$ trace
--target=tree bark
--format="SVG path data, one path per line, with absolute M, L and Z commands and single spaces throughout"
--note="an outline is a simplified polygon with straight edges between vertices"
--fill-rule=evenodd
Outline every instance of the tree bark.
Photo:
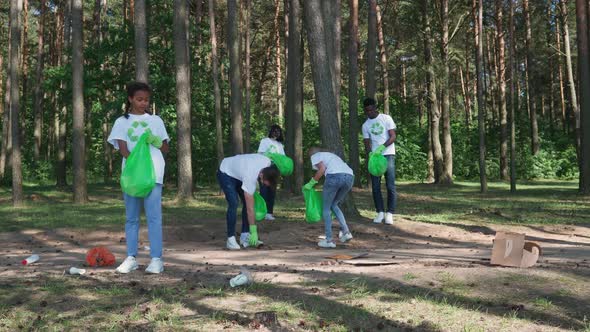
M 510 125 L 510 190 L 512 193 L 516 192 L 516 146 L 515 123 L 515 111 L 518 107 L 518 96 L 515 92 L 515 81 L 517 73 L 516 70 L 516 47 L 515 40 L 516 42 L 514 23 L 514 2 L 510 0 L 509 15 L 509 21 L 510 57 L 510 115 L 509 119 Z
M 78 204 L 83 204 L 88 202 L 86 173 L 85 142 L 84 100 L 83 87 L 84 82 L 83 77 L 84 68 L 82 24 L 83 14 L 82 0 L 73 0 L 72 5 L 72 93 L 73 115 L 73 138 L 72 143 L 73 165 L 73 176 L 74 202 Z
M 443 137 L 442 143 L 443 161 L 443 167 L 441 176 L 439 180 L 439 184 L 450 185 L 453 181 L 453 155 L 451 129 L 450 100 L 450 77 L 449 54 L 449 5 L 448 0 L 441 0 L 442 31 L 441 50 L 441 55 L 443 66 L 442 89 L 442 111 L 441 113 L 443 125 L 442 131 Z
M 149 74 L 148 44 L 147 35 L 146 12 L 146 0 L 134 0 L 134 13 L 133 17 L 135 33 L 136 81 L 148 83 Z
M 340 95 L 341 57 L 340 46 L 341 42 L 340 25 L 340 16 L 341 5 L 340 0 L 332 0 L 330 1 L 321 1 L 322 15 L 324 20 L 327 43 L 328 43 L 327 51 L 329 59 L 334 59 L 330 63 L 330 68 L 333 80 L 332 84 L 336 100 L 336 108 L 339 127 L 342 127 L 341 120 Z
M 376 16 L 377 24 L 378 38 L 380 57 L 380 61 L 382 69 L 383 91 L 383 112 L 386 114 L 390 114 L 389 105 L 389 80 L 388 71 L 387 52 L 384 39 L 383 26 L 380 7 L 377 4 L 376 9 Z
M 536 112 L 536 88 L 534 80 L 533 69 L 534 65 L 532 45 L 532 38 L 530 14 L 529 0 L 523 0 L 522 2 L 525 21 L 526 38 L 525 41 L 527 64 L 526 70 L 528 74 L 528 87 L 527 94 L 530 106 L 529 112 L 530 116 L 531 140 L 531 146 L 532 154 L 535 155 L 539 152 L 539 141 L 538 126 Z
M 217 45 L 216 31 L 215 18 L 215 0 L 209 0 L 209 20 L 210 30 L 211 52 L 211 57 L 214 93 L 215 113 L 216 135 L 216 143 L 217 161 L 219 166 L 224 157 L 223 145 L 222 126 L 221 101 L 221 94 L 219 82 L 219 71 L 218 66 Z
M 485 115 L 483 91 L 483 19 L 483 0 L 473 0 L 474 28 L 476 52 L 477 99 L 478 109 L 478 120 L 479 142 L 479 161 L 480 183 L 480 192 L 484 193 L 487 192 L 486 159 L 485 158 L 486 151 L 485 138 Z
M 279 26 L 280 11 L 280 0 L 275 0 L 275 15 L 274 19 L 275 43 L 275 54 L 276 76 L 276 99 L 278 119 L 278 124 L 282 126 L 284 119 L 283 99 L 282 84 L 281 50 L 280 25 Z
M 358 53 L 359 31 L 358 25 L 359 15 L 359 9 L 358 0 L 349 0 L 350 17 L 349 26 L 350 31 L 349 33 L 350 37 L 348 50 L 349 66 L 349 84 L 348 88 L 349 108 L 349 161 L 355 175 L 356 174 L 354 186 L 358 188 L 362 187 L 361 186 L 359 150 L 359 121 L 358 110 L 359 106 L 358 95 L 358 75 L 359 71 L 358 62 Z
M 366 62 L 366 86 L 365 91 L 366 97 L 375 98 L 376 90 L 376 80 L 375 76 L 376 58 L 377 37 L 376 0 L 368 0 L 369 5 L 368 12 L 368 28 L 367 39 Z
M 59 134 L 56 168 L 56 185 L 61 188 L 65 188 L 67 184 L 66 147 L 66 141 L 67 137 L 66 133 L 67 115 L 67 106 L 62 104 L 59 120 Z M 62 65 L 68 62 L 68 51 L 70 48 L 71 43 L 72 5 L 72 0 L 65 0 L 63 4 L 63 39 L 60 51 L 61 55 L 60 60 Z M 60 84 L 62 95 L 65 88 L 66 84 L 63 80 Z
M 44 62 L 44 38 L 45 0 L 40 0 L 40 4 L 38 25 L 38 29 L 37 33 L 38 37 L 37 58 L 34 100 L 34 157 L 36 161 L 40 159 L 42 128 L 42 120 L 43 92 L 42 87 L 43 75 L 42 77 Z
M 564 83 L 563 66 L 562 55 L 563 53 L 561 43 L 561 33 L 562 29 L 561 16 L 560 14 L 560 19 L 556 20 L 556 39 L 558 58 L 558 72 L 560 92 L 560 116 L 562 124 L 562 129 L 565 133 L 567 129 L 566 118 L 566 111 L 565 98 Z
M 11 105 L 10 101 L 11 89 L 11 78 L 10 71 L 12 46 L 11 29 L 11 19 L 8 25 L 9 30 L 8 37 L 8 55 L 6 73 L 6 87 L 4 93 L 4 109 L 2 127 L 2 144 L 0 150 L 0 179 L 3 179 L 6 173 L 6 169 L 8 168 L 11 162 L 11 156 L 10 156 L 12 136 L 11 121 Z
M 21 109 L 19 113 L 20 126 L 19 130 L 20 134 L 20 142 L 21 146 L 25 143 L 26 135 L 25 137 L 26 129 L 26 112 L 27 110 L 26 103 L 28 92 L 29 53 L 28 42 L 28 16 L 29 5 L 28 0 L 23 0 L 23 9 L 21 25 L 22 32 L 21 35 L 21 46 L 20 55 L 22 63 L 22 69 L 20 70 L 20 74 L 22 82 L 22 90 L 21 94 L 23 98 L 23 102 L 21 105 Z
M 250 29 L 251 25 L 250 21 L 251 11 L 251 7 L 250 0 L 243 1 L 244 7 L 244 45 L 245 50 L 244 55 L 244 73 L 245 87 L 244 91 L 245 113 L 245 129 L 244 138 L 245 144 L 244 148 L 246 153 L 250 153 L 251 137 L 249 128 L 251 127 L 251 107 L 250 103 L 251 97 L 251 89 L 250 58 L 251 54 L 250 47 Z
M 191 143 L 191 101 L 190 78 L 190 63 L 188 43 L 188 20 L 189 14 L 186 0 L 174 0 L 174 43 L 176 75 L 176 100 L 177 122 L 177 153 L 178 173 L 177 177 L 178 185 L 177 199 L 181 201 L 191 199 L 193 187 Z
M 427 107 L 431 116 L 429 124 L 431 128 L 434 166 L 434 181 L 436 184 L 441 183 L 443 172 L 443 156 L 440 138 L 440 118 L 441 116 L 437 94 L 434 68 L 432 52 L 432 33 L 430 23 L 430 13 L 429 15 L 430 4 L 429 0 L 423 0 L 424 37 L 425 64 L 427 73 L 427 84 L 428 90 Z
M 10 100 L 12 147 L 11 160 L 12 158 L 12 194 L 13 206 L 21 206 L 23 203 L 22 172 L 21 151 L 20 147 L 19 116 L 20 99 L 19 90 L 19 74 L 20 47 L 22 24 L 20 16 L 23 8 L 23 4 L 22 0 L 11 0 L 10 5 L 10 25 L 11 47 L 9 56 L 10 66 L 9 74 L 11 83 L 10 88 Z
M 231 90 L 230 97 L 230 105 L 232 122 L 232 142 L 234 154 L 242 154 L 244 150 L 243 145 L 242 120 L 242 107 L 241 94 L 240 59 L 238 11 L 237 0 L 227 0 L 228 12 L 228 40 L 227 45 L 230 62 L 230 86 Z
M 508 163 L 508 128 L 507 117 L 506 94 L 506 87 L 505 74 L 506 70 L 505 63 L 505 46 L 503 26 L 503 0 L 496 0 L 496 23 L 497 45 L 497 50 L 498 75 L 497 79 L 500 124 L 500 178 L 503 180 L 509 180 Z
M 590 194 L 590 61 L 588 25 L 588 5 L 586 0 L 576 0 L 576 16 L 577 26 L 579 82 L 580 94 L 580 111 L 576 115 L 576 136 L 580 137 L 579 160 L 580 173 L 579 184 L 579 192 L 585 195 Z

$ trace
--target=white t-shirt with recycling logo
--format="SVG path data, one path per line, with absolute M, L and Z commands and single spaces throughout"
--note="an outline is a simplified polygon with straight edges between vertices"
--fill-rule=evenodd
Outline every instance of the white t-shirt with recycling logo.
M 384 114 L 379 114 L 376 118 L 372 119 L 368 118 L 363 124 L 362 129 L 363 139 L 371 139 L 371 146 L 373 152 L 381 145 L 382 145 L 389 139 L 389 135 L 388 131 L 392 129 L 395 130 L 396 126 L 391 116 Z M 383 152 L 383 155 L 395 155 L 395 143 L 391 143 Z
M 164 141 L 171 141 L 161 118 L 156 115 L 146 114 L 140 115 L 129 114 L 129 119 L 122 116 L 117 119 L 107 140 L 116 150 L 120 150 L 117 140 L 122 140 L 126 142 L 129 152 L 132 152 L 142 134 L 149 128 L 153 135 L 160 137 Z M 165 167 L 165 161 L 161 150 L 150 145 L 150 151 L 155 172 L 156 178 L 156 183 L 163 184 L 163 180 Z M 122 169 L 124 169 L 126 157 L 122 160 Z
M 285 155 L 284 148 L 283 144 L 277 140 L 273 139 L 267 137 L 261 140 L 258 150 L 258 153 L 267 153 L 267 152 L 280 154 Z
M 241 190 L 253 196 L 256 190 L 260 172 L 265 168 L 271 166 L 271 159 L 261 154 L 242 154 L 224 158 L 221 163 L 219 170 L 229 176 L 242 182 Z
M 323 163 L 326 169 L 325 172 L 326 175 L 333 174 L 339 174 L 341 173 L 353 175 L 353 170 L 337 155 L 333 153 L 327 152 L 317 152 L 311 156 L 312 169 L 317 170 L 317 164 Z

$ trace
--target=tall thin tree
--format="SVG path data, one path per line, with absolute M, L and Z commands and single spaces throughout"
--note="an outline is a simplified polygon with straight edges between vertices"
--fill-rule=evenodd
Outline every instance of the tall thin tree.
M 359 26 L 359 7 L 358 0 L 349 0 L 349 7 L 350 11 L 349 22 L 349 41 L 348 50 L 349 70 L 348 95 L 349 103 L 348 107 L 349 111 L 349 161 L 354 173 L 359 174 L 360 167 L 358 139 L 359 127 L 359 121 L 358 110 L 359 106 L 358 95 L 358 71 L 359 73 L 358 60 Z M 360 176 L 355 176 L 355 187 L 361 187 Z
M 452 184 L 453 180 L 453 152 L 452 147 L 450 103 L 450 77 L 449 54 L 449 0 L 442 0 L 441 3 L 442 33 L 441 44 L 441 55 L 443 66 L 443 75 L 441 84 L 442 94 L 442 107 L 441 111 L 442 127 L 442 144 L 443 162 L 442 173 L 439 180 L 439 183 L 447 185 Z
M 518 96 L 515 89 L 515 79 L 517 74 L 516 69 L 516 43 L 514 15 L 514 2 L 510 0 L 509 11 L 509 19 L 510 61 L 510 114 L 509 118 L 510 128 L 510 191 L 514 193 L 516 190 L 516 146 L 515 111 L 518 107 Z
M 477 100 L 478 110 L 478 121 L 479 143 L 479 164 L 480 190 L 482 193 L 487 192 L 486 160 L 485 159 L 486 154 L 485 133 L 485 114 L 483 90 L 483 82 L 484 78 L 483 67 L 483 0 L 473 0 L 474 29 L 476 52 Z
M 73 173 L 74 203 L 83 204 L 88 201 L 87 190 L 86 167 L 85 131 L 84 94 L 83 90 L 84 84 L 83 76 L 84 70 L 83 43 L 83 13 L 82 0 L 73 0 L 72 5 L 72 93 L 73 115 L 72 150 L 73 158 Z
M 580 173 L 579 180 L 579 192 L 586 195 L 590 194 L 590 63 L 588 11 L 588 4 L 586 0 L 576 0 L 576 13 L 577 29 L 578 51 L 578 61 L 580 100 L 580 120 L 576 119 L 576 123 L 581 125 L 576 127 L 576 131 L 580 131 L 581 142 L 579 156 Z
M 191 104 L 190 69 L 190 61 L 188 45 L 188 19 L 189 15 L 187 1 L 185 0 L 174 0 L 174 43 L 176 75 L 176 100 L 177 122 L 177 139 L 178 187 L 177 200 L 191 200 L 193 187 L 191 148 L 191 118 L 190 114 Z
M 523 0 L 522 2 L 525 25 L 525 43 L 527 64 L 526 69 L 528 76 L 527 84 L 528 83 L 527 97 L 529 101 L 530 130 L 531 136 L 531 146 L 532 154 L 535 155 L 539 152 L 539 140 L 536 103 L 536 89 L 534 73 L 534 66 L 532 38 L 531 15 L 529 0 Z
M 497 79 L 498 91 L 498 96 L 500 119 L 500 176 L 502 180 L 509 180 L 508 167 L 508 131 L 506 97 L 506 84 L 505 75 L 506 71 L 505 60 L 505 46 L 503 26 L 503 7 L 504 5 L 502 0 L 496 0 L 496 32 L 498 75 Z
M 219 71 L 218 66 L 217 45 L 216 28 L 215 19 L 215 0 L 209 0 L 208 6 L 210 31 L 211 51 L 211 57 L 213 81 L 214 93 L 215 114 L 216 134 L 216 147 L 218 166 L 224 158 L 222 129 L 221 98 L 221 92 L 219 82 Z
M 366 60 L 366 85 L 365 92 L 367 97 L 375 98 L 376 90 L 376 80 L 375 76 L 376 58 L 377 36 L 376 0 L 368 0 L 369 7 L 368 10 L 368 18 Z
M 134 15 L 133 15 L 135 39 L 135 49 L 136 71 L 136 81 L 143 82 L 148 82 L 149 69 L 148 64 L 149 63 L 148 56 L 148 42 L 147 35 L 146 12 L 146 0 L 134 0 Z
M 239 154 L 243 153 L 242 108 L 241 92 L 240 57 L 240 49 L 238 7 L 236 0 L 227 0 L 228 12 L 227 32 L 228 34 L 227 45 L 230 63 L 230 90 L 231 88 L 230 99 L 232 140 L 233 154 Z
M 42 113 L 43 99 L 42 78 L 44 63 L 44 36 L 45 14 L 45 0 L 40 0 L 39 15 L 37 35 L 38 36 L 37 55 L 37 59 L 35 79 L 34 98 L 34 157 L 36 161 L 40 158 L 42 127 Z
M 23 205 L 22 168 L 19 123 L 19 109 L 20 105 L 19 86 L 20 75 L 19 70 L 21 30 L 22 31 L 20 15 L 21 16 L 23 5 L 22 0 L 10 0 L 10 24 L 11 46 L 9 58 L 10 64 L 10 100 L 12 147 L 11 160 L 12 158 L 12 198 L 14 207 Z

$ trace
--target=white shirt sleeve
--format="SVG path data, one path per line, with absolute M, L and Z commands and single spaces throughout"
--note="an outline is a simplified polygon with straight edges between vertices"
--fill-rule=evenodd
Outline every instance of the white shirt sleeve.
M 365 122 L 362 126 L 362 134 L 364 139 L 368 139 L 370 138 L 370 134 L 366 124 Z
M 162 119 L 158 116 L 155 116 L 156 120 L 155 119 L 156 129 L 156 135 L 162 138 L 162 141 L 170 141 L 170 138 L 168 134 L 165 126 Z
M 391 116 L 387 116 L 386 119 L 385 123 L 385 127 L 387 131 L 392 129 L 395 130 L 396 128 L 396 126 Z
M 127 140 L 126 125 L 127 119 L 123 118 L 125 117 L 119 117 L 115 122 L 112 129 L 107 141 L 109 143 L 117 150 L 119 150 L 118 140 L 122 140 L 125 141 Z
M 321 158 L 319 153 L 316 153 L 311 156 L 311 162 L 313 171 L 318 169 L 317 166 L 320 162 L 322 162 Z
M 267 138 L 265 138 L 260 141 L 260 142 L 258 150 L 258 153 L 266 153 L 268 148 L 268 142 Z

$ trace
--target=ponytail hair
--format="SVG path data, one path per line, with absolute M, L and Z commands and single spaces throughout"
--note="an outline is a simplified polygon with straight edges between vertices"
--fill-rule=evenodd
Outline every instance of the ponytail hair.
M 125 111 L 124 116 L 127 120 L 129 117 L 129 113 L 131 108 L 131 104 L 128 99 L 134 97 L 135 93 L 139 91 L 143 91 L 148 92 L 151 96 L 152 90 L 151 88 L 147 83 L 134 81 L 129 83 L 128 83 L 126 88 L 127 92 L 127 96 L 125 104 Z

